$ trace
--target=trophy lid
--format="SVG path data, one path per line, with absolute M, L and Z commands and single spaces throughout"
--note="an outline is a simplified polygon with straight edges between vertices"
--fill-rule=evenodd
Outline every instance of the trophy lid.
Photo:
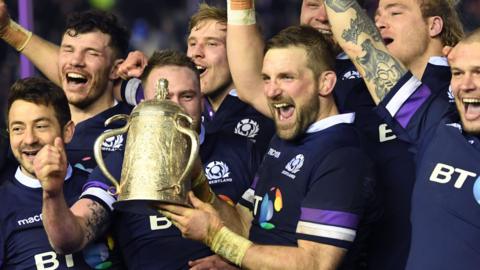
M 132 115 L 135 113 L 157 112 L 163 114 L 168 113 L 185 112 L 177 103 L 168 100 L 169 89 L 168 91 L 168 80 L 164 78 L 160 78 L 157 82 L 155 86 L 155 97 L 151 100 L 147 100 L 142 102 L 136 106 L 132 113 Z

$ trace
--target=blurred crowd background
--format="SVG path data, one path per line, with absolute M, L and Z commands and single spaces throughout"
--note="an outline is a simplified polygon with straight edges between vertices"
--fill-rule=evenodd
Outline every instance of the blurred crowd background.
M 33 9 L 33 31 L 42 37 L 57 44 L 59 44 L 66 16 L 69 12 L 84 10 L 92 8 L 108 10 L 114 12 L 132 32 L 130 43 L 131 49 L 136 49 L 144 51 L 149 55 L 156 49 L 169 48 L 175 48 L 185 52 L 188 22 L 190 17 L 197 9 L 200 2 L 206 2 L 212 5 L 225 7 L 225 0 L 172 0 L 164 1 L 140 0 L 26 0 L 31 2 Z M 256 10 L 260 15 L 259 19 L 265 38 L 268 38 L 287 26 L 297 24 L 302 0 L 256 0 Z M 2 120 L 5 111 L 6 95 L 10 86 L 19 76 L 19 54 L 0 40 L 0 101 Z M 458 6 L 459 12 L 467 32 L 480 26 L 480 0 L 460 0 Z M 17 0 L 6 0 L 9 11 L 13 19 L 17 20 L 18 8 Z M 366 6 L 369 13 L 373 15 L 377 0 L 367 0 Z

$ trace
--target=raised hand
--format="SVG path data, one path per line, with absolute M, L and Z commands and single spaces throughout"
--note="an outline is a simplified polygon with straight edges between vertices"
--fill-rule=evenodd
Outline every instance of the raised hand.
M 134 52 L 130 52 L 125 60 L 118 68 L 118 72 L 117 73 L 122 79 L 127 80 L 131 78 L 137 78 L 141 76 L 144 70 L 144 69 L 148 63 L 148 59 L 143 52 L 139 51 L 132 51 Z
M 37 154 L 33 163 L 36 176 L 39 180 L 45 194 L 49 196 L 56 196 L 62 193 L 64 180 L 67 173 L 67 160 L 63 142 L 61 138 L 56 137 L 53 145 L 45 145 Z
M 174 225 L 181 231 L 183 237 L 203 242 L 208 245 L 210 245 L 214 235 L 224 226 L 216 210 L 209 204 L 203 202 L 194 195 L 193 192 L 189 192 L 188 196 L 194 208 L 189 208 L 176 205 L 166 205 L 164 204 L 159 206 L 161 213 L 166 217 L 171 220 Z

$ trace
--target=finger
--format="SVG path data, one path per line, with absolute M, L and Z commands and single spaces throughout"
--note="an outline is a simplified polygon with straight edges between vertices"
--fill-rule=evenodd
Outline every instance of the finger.
M 170 204 L 161 204 L 157 206 L 162 210 L 166 210 L 171 213 L 174 214 L 182 216 L 184 216 L 186 213 L 190 209 L 182 206 Z
M 196 197 L 192 191 L 189 191 L 188 194 L 189 199 L 194 208 L 199 209 L 203 208 L 203 207 L 205 203 L 201 201 L 201 200 Z

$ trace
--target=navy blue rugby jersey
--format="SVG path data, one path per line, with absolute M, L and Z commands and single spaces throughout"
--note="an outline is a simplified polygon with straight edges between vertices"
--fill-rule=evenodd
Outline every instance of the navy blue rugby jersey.
M 235 90 L 232 90 L 225 98 L 217 111 L 214 111 L 207 97 L 204 101 L 204 109 L 202 115 L 202 121 L 208 134 L 218 132 L 229 133 L 247 137 L 255 143 L 257 149 L 263 154 L 265 154 L 271 139 L 275 132 L 275 127 L 273 122 L 270 118 L 266 117 L 257 111 L 252 107 L 238 98 Z
M 367 261 L 369 269 L 379 269 L 404 270 L 407 258 L 410 244 L 411 227 L 410 220 L 411 199 L 415 176 L 415 170 L 413 156 L 408 150 L 411 146 L 409 141 L 398 140 L 396 135 L 390 127 L 374 110 L 375 104 L 369 93 L 363 80 L 353 64 L 345 54 L 340 54 L 336 62 L 337 83 L 334 90 L 336 101 L 340 111 L 352 111 L 356 113 L 355 125 L 361 134 L 363 148 L 376 165 L 377 181 L 377 191 L 379 198 L 383 200 L 383 215 L 372 228 L 369 245 L 368 257 Z M 436 90 L 443 99 L 448 100 L 451 96 L 449 89 L 451 74 L 445 57 L 431 57 L 426 67 L 421 81 Z
M 166 218 L 153 209 L 146 209 L 146 214 L 136 214 L 128 212 L 113 211 L 113 224 L 116 238 L 128 269 L 188 269 L 188 261 L 212 255 L 210 249 L 202 243 L 182 238 L 179 230 Z M 212 188 L 220 198 L 232 204 L 236 204 L 244 191 L 250 186 L 261 157 L 254 149 L 253 143 L 247 139 L 229 134 L 206 134 L 202 131 L 201 138 L 200 155 L 204 165 L 205 173 Z M 115 199 L 106 192 L 110 184 L 99 170 L 95 168 L 90 177 L 91 181 L 86 187 L 83 196 L 100 202 L 110 209 Z M 120 178 L 123 156 L 121 152 L 115 152 L 106 158 L 105 162 L 110 171 L 115 177 Z
M 225 134 L 230 133 L 246 137 L 255 143 L 256 147 L 260 153 L 264 154 L 272 137 L 275 132 L 275 127 L 272 120 L 264 116 L 249 105 L 238 98 L 235 90 L 232 90 L 225 98 L 217 111 L 214 111 L 207 98 L 204 99 L 204 107 L 202 113 L 202 122 L 208 135 L 219 131 Z M 132 105 L 136 105 L 144 99 L 143 90 L 140 79 L 131 79 L 121 85 L 121 93 L 122 99 Z
M 480 141 L 478 136 L 473 136 L 464 132 L 456 114 L 445 113 L 449 103 L 438 91 L 433 91 L 426 85 L 420 82 L 410 74 L 406 74 L 382 101 L 378 111 L 395 129 L 399 138 L 413 143 L 416 156 L 416 180 L 413 193 L 411 218 L 412 224 L 412 242 L 406 269 L 478 269 L 480 262 L 480 187 Z
M 115 105 L 115 106 L 104 111 L 91 118 L 76 124 L 74 135 L 72 140 L 66 147 L 67 155 L 69 160 L 74 167 L 90 172 L 96 167 L 96 162 L 93 153 L 93 146 L 95 141 L 100 134 L 107 130 L 119 128 L 124 126 L 126 122 L 120 121 L 113 122 L 107 127 L 105 127 L 105 121 L 112 116 L 119 114 L 130 114 L 132 107 L 126 103 L 120 102 Z M 114 151 L 122 150 L 125 146 L 125 138 L 123 134 L 108 138 L 103 144 L 102 147 L 102 151 L 105 156 Z
M 4 181 L 0 187 L 0 227 L 0 269 L 77 269 L 109 269 L 112 264 L 109 257 L 109 250 L 106 244 L 100 242 L 89 245 L 82 251 L 71 254 L 56 254 L 50 245 L 42 221 L 42 191 L 39 181 L 26 175 L 19 169 L 11 169 L 10 177 Z M 87 180 L 87 173 L 69 166 L 64 186 L 64 195 L 68 205 L 70 206 L 77 201 Z
M 354 116 L 352 113 L 333 116 L 319 121 L 312 125 L 302 137 L 293 141 L 286 141 L 274 136 L 252 186 L 243 195 L 240 203 L 253 211 L 254 216 L 249 237 L 255 243 L 270 245 L 297 246 L 297 240 L 307 240 L 336 246 L 348 249 L 355 240 L 360 219 L 364 212 L 367 196 L 364 192 L 368 173 L 367 159 L 360 148 L 358 136 L 352 124 Z

